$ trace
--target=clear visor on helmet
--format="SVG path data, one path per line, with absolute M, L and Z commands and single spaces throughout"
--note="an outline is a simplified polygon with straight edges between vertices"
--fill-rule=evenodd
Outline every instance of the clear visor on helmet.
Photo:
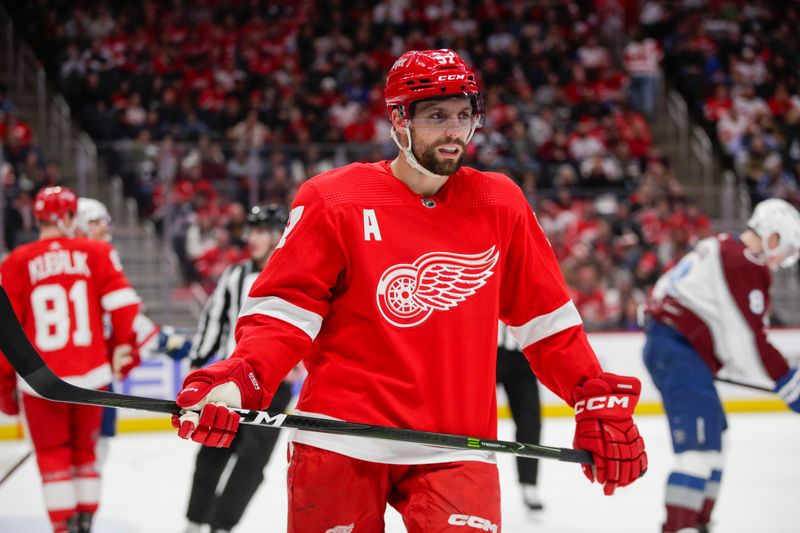
M 417 101 L 411 104 L 410 122 L 416 128 L 422 128 L 430 130 L 462 130 L 469 133 L 482 125 L 484 116 L 482 99 L 479 94 L 470 94 L 464 93 L 460 95 L 454 94 Z

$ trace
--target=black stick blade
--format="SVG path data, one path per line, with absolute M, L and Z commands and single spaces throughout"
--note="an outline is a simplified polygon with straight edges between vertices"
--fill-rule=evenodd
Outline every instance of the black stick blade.
M 28 340 L 17 318 L 12 305 L 4 288 L 0 286 L 0 349 L 21 377 L 27 381 L 27 377 L 33 374 L 42 367 L 47 368 L 42 358 Z

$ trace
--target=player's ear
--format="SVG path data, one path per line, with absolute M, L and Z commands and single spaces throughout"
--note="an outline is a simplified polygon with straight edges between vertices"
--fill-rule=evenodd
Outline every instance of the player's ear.
M 392 110 L 390 117 L 392 125 L 395 129 L 395 130 L 399 131 L 408 126 L 408 120 L 403 117 L 399 109 L 396 108 Z

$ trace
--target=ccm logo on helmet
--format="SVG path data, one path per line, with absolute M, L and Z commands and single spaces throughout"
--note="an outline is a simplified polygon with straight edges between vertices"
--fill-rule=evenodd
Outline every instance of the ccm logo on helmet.
M 493 524 L 488 520 L 480 517 L 458 514 L 451 514 L 448 520 L 448 524 L 458 526 L 465 526 L 481 530 L 482 531 L 488 531 L 496 533 L 498 530 L 497 525 Z
M 610 395 L 608 396 L 599 396 L 591 398 L 587 400 L 580 400 L 575 405 L 575 415 L 579 414 L 585 411 L 589 411 L 614 408 L 615 406 L 619 406 L 623 408 L 628 408 L 629 404 L 629 396 L 618 396 Z
M 438 76 L 437 81 L 454 81 L 463 80 L 467 79 L 465 74 L 451 74 L 449 75 L 442 75 Z

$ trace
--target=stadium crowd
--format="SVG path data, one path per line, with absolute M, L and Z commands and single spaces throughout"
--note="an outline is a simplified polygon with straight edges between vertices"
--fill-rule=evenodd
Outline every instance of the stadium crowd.
M 5 208 L 3 212 L 3 242 L 6 249 L 13 249 L 16 245 L 35 239 L 38 231 L 35 224 L 32 209 L 33 198 L 40 188 L 51 185 L 58 185 L 63 181 L 59 165 L 46 161 L 42 151 L 38 144 L 32 127 L 18 115 L 16 106 L 8 96 L 6 85 L 0 84 L 0 184 Z
M 665 53 L 664 67 L 666 74 L 686 98 L 698 122 L 702 123 L 716 140 L 721 154 L 747 187 L 754 205 L 765 198 L 778 197 L 799 204 L 798 179 L 800 172 L 800 38 L 795 30 L 800 18 L 800 5 L 761 1 L 744 3 L 734 2 L 683 3 L 670 12 L 662 11 L 655 6 L 647 20 L 650 28 L 663 42 Z
M 800 122 L 795 65 L 798 45 L 777 52 L 797 9 L 781 11 L 780 25 L 769 2 L 681 2 L 505 2 L 459 0 L 442 2 L 258 1 L 187 0 L 167 2 L 38 0 L 15 5 L 10 9 L 84 127 L 99 144 L 110 173 L 122 176 L 127 194 L 137 199 L 141 214 L 169 228 L 187 280 L 210 288 L 226 265 L 241 257 L 245 205 L 270 202 L 289 203 L 298 185 L 319 172 L 352 161 L 394 157 L 383 97 L 384 75 L 398 55 L 410 48 L 453 48 L 477 68 L 487 110 L 486 124 L 470 144 L 466 164 L 508 174 L 521 185 L 554 247 L 588 329 L 635 329 L 635 311 L 659 274 L 712 229 L 708 217 L 686 196 L 685 187 L 653 140 L 647 118 L 653 115 L 660 62 L 702 117 L 720 131 L 720 143 L 749 181 L 753 195 L 795 198 L 795 166 L 800 159 L 800 146 L 786 132 Z M 724 100 L 726 92 L 738 98 L 767 98 L 764 109 L 743 103 L 749 120 L 733 143 L 725 128 L 742 110 Z M 618 59 L 602 42 L 614 34 L 630 36 Z M 769 74 L 775 61 L 782 61 L 784 74 Z

